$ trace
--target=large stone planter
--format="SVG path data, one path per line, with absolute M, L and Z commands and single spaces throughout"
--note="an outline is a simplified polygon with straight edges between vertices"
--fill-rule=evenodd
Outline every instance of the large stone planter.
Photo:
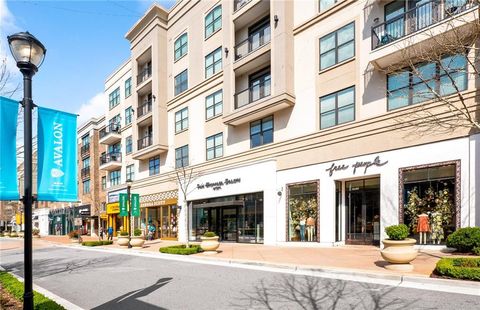
M 204 251 L 205 254 L 214 254 L 218 253 L 215 251 L 218 249 L 219 245 L 219 240 L 218 242 L 219 237 L 217 236 L 214 237 L 201 237 L 202 242 L 201 240 L 200 246 Z
M 145 240 L 143 236 L 132 236 L 131 239 L 130 243 L 132 247 L 143 247 Z
M 127 236 L 118 236 L 117 241 L 117 245 L 122 246 L 128 246 L 129 237 Z
M 418 250 L 414 249 L 414 245 L 416 244 L 416 240 L 410 238 L 403 240 L 391 240 L 387 239 L 383 240 L 384 248 L 381 252 L 382 258 L 391 264 L 385 266 L 386 269 L 394 270 L 399 271 L 409 271 L 413 270 L 413 265 L 409 264 L 417 257 Z

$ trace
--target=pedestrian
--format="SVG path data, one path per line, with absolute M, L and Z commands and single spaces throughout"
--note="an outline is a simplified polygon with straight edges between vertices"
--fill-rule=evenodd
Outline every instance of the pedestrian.
M 102 239 L 103 241 L 104 234 L 103 227 L 100 227 L 100 232 L 99 233 L 101 241 Z
M 111 225 L 108 229 L 108 240 L 113 240 L 113 228 Z

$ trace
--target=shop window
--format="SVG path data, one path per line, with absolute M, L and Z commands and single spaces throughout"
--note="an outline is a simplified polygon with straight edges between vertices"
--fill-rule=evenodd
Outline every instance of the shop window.
M 403 222 L 408 225 L 410 229 L 411 237 L 421 241 L 421 244 L 443 244 L 448 236 L 456 229 L 459 216 L 459 198 L 456 194 L 456 190 L 459 185 L 459 177 L 456 172 L 456 163 L 443 164 L 424 167 L 400 169 L 402 193 L 401 204 L 403 207 Z
M 288 186 L 288 241 L 317 242 L 318 222 L 318 203 L 317 182 L 313 182 L 309 183 L 297 184 Z

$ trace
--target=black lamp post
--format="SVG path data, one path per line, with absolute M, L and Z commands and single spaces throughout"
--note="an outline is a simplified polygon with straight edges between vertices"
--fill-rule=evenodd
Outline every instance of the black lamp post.
M 24 111 L 24 193 L 22 199 L 24 205 L 25 221 L 24 252 L 24 309 L 33 309 L 33 298 L 32 257 L 32 206 L 33 202 L 32 185 L 32 111 L 35 106 L 32 99 L 32 77 L 36 73 L 43 62 L 46 53 L 46 49 L 41 42 L 28 32 L 20 32 L 7 37 L 10 49 L 19 69 L 23 75 L 24 85 L 24 97 L 22 103 Z
M 128 213 L 128 217 L 127 224 L 128 222 L 128 227 L 127 227 L 129 235 L 128 248 L 132 248 L 131 241 L 131 188 L 132 182 L 129 178 L 126 182 L 127 186 L 127 199 Z

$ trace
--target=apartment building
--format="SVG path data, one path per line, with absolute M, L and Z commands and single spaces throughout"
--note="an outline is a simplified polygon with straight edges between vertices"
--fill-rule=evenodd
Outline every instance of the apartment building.
M 99 169 L 101 162 L 101 154 L 105 153 L 105 145 L 99 143 L 100 135 L 100 129 L 104 129 L 105 117 L 104 116 L 97 118 L 92 118 L 77 128 L 78 160 L 78 176 L 80 176 L 78 180 L 78 186 L 79 204 L 74 209 L 76 216 L 82 218 L 82 225 L 81 229 L 83 233 L 97 234 L 100 226 L 105 227 L 106 216 L 105 211 L 106 199 L 105 201 L 106 177 L 106 172 Z
M 446 122 L 453 117 L 445 112 L 445 102 L 426 94 L 429 89 L 445 98 L 461 92 L 469 112 L 479 110 L 475 92 L 478 79 L 470 74 L 474 69 L 468 59 L 473 50 L 443 55 L 439 63 L 422 61 L 410 71 L 403 67 L 394 71 L 409 56 L 438 42 L 435 38 L 454 29 L 467 33 L 478 18 L 477 6 L 465 0 L 421 1 L 365 1 L 341 0 L 269 1 L 265 0 L 235 1 L 194 1 L 182 0 L 167 11 L 155 3 L 125 35 L 131 46 L 131 57 L 106 80 L 105 91 L 109 98 L 106 114 L 106 127 L 99 141 L 107 146 L 100 169 L 107 171 L 107 204 L 108 224 L 116 230 L 125 225 L 124 219 L 118 217 L 118 193 L 126 191 L 126 180 L 133 180 L 132 192 L 141 194 L 141 216 L 134 224 L 138 226 L 155 225 L 155 237 L 185 240 L 188 224 L 191 240 L 198 239 L 206 231 L 215 231 L 223 241 L 272 244 L 297 243 L 305 245 L 380 244 L 385 226 L 404 222 L 410 225 L 416 238 L 415 221 L 418 212 L 429 212 L 433 232 L 429 243 L 443 243 L 446 236 L 458 227 L 480 225 L 480 203 L 475 194 L 480 190 L 478 159 L 480 136 L 472 126 L 454 126 L 448 132 L 435 129 L 420 134 L 414 122 L 405 117 L 415 117 L 418 107 L 427 107 L 428 115 L 441 115 Z M 191 173 L 191 180 L 178 182 L 175 171 Z M 424 79 L 413 77 L 418 71 L 431 76 Z M 437 214 L 442 214 L 444 221 L 435 221 Z M 182 191 L 187 183 L 186 202 Z M 420 208 L 427 203 L 429 210 Z

